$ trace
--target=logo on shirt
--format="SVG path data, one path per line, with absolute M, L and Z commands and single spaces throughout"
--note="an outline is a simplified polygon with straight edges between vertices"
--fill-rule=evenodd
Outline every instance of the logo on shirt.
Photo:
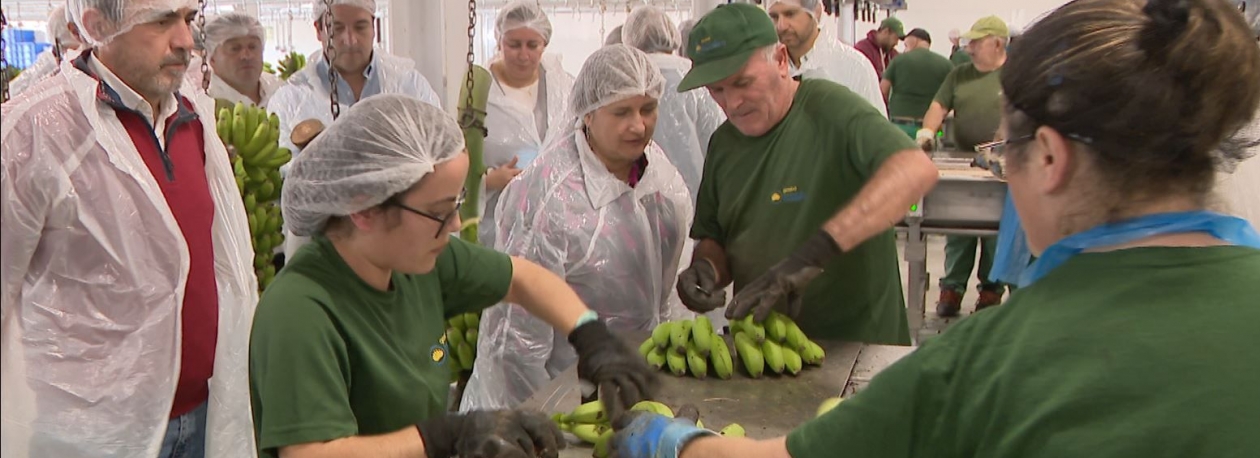
M 796 186 L 788 186 L 777 192 L 773 192 L 770 197 L 771 204 L 788 203 L 796 203 L 804 201 L 806 197 L 806 194 Z
M 436 364 L 441 365 L 446 363 L 449 350 L 447 344 L 447 338 L 444 332 L 442 336 L 439 340 L 438 344 L 432 346 L 429 351 L 432 361 Z

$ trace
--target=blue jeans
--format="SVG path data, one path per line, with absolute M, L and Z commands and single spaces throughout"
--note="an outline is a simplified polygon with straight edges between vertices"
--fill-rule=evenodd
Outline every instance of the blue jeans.
M 165 432 L 159 458 L 205 458 L 206 428 L 208 405 L 204 403 L 191 411 L 179 417 L 170 420 Z

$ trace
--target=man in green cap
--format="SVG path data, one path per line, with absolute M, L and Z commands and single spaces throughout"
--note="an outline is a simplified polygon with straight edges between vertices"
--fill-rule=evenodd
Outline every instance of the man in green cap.
M 915 139 L 926 148 L 931 143 L 948 112 L 954 111 L 954 138 L 960 151 L 973 153 L 975 145 L 994 140 L 1001 120 L 1001 100 L 1000 71 L 1007 58 L 1006 47 L 1010 34 L 1006 23 L 995 15 L 979 19 L 969 31 L 963 34 L 973 62 L 955 67 L 939 89 Z M 989 278 L 996 248 L 996 237 L 981 238 L 961 236 L 949 236 L 946 245 L 946 274 L 940 281 L 941 292 L 937 307 L 937 314 L 942 317 L 956 316 L 959 312 L 968 280 L 975 264 L 976 248 L 980 245 L 979 293 L 976 308 L 981 309 L 1001 303 L 1004 287 Z
M 773 308 L 794 317 L 810 337 L 902 345 L 910 343 L 892 225 L 936 183 L 938 173 L 932 162 L 878 110 L 847 88 L 825 79 L 792 79 L 786 47 L 778 42 L 773 22 L 762 9 L 746 4 L 727 4 L 712 10 L 695 25 L 689 37 L 688 56 L 694 65 L 677 89 L 684 92 L 704 86 L 729 118 L 712 136 L 702 175 L 691 236 L 698 241 L 691 265 L 679 275 L 677 287 L 681 300 L 693 311 L 706 312 L 726 305 L 725 286 L 734 282 L 736 295 L 725 313 L 737 319 L 751 314 L 760 322 Z
M 855 48 L 867 57 L 873 66 L 877 78 L 881 77 L 889 64 L 899 53 L 894 49 L 905 36 L 904 26 L 900 20 L 894 17 L 890 17 L 883 20 L 877 29 L 869 32 L 866 38 L 855 44 Z
M 913 138 L 922 124 L 923 118 L 940 87 L 954 66 L 947 58 L 931 51 L 931 36 L 925 29 L 917 28 L 908 33 L 905 39 L 905 47 L 906 51 L 893 60 L 885 71 L 881 83 L 881 89 L 885 97 L 889 97 L 889 109 L 891 121 Z

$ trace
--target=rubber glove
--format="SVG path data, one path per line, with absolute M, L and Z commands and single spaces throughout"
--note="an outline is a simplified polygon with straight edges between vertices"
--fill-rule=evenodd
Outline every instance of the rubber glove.
M 726 317 L 732 320 L 741 319 L 752 313 L 756 322 L 763 322 L 781 300 L 787 299 L 788 308 L 782 312 L 795 320 L 799 313 L 800 305 L 800 294 L 808 283 L 823 272 L 822 266 L 843 252 L 831 236 L 825 230 L 821 230 L 811 237 L 789 257 L 773 266 L 766 272 L 740 291 L 728 307 Z
M 517 458 L 541 457 L 556 458 L 560 449 L 564 448 L 566 443 L 561 432 L 552 420 L 538 412 L 521 410 L 502 410 L 498 411 L 476 411 L 465 413 L 443 415 L 420 423 L 416 426 L 424 443 L 427 458 L 447 458 L 455 456 Z
M 657 374 L 646 363 L 644 359 L 636 350 L 632 349 L 611 333 L 603 322 L 596 320 L 580 325 L 567 338 L 578 354 L 577 373 L 580 381 L 591 384 L 599 390 L 599 396 L 612 419 L 617 419 L 631 406 L 645 399 L 650 399 L 658 385 Z
M 934 143 L 936 132 L 928 129 L 919 129 L 916 134 L 916 141 L 921 148 L 925 151 L 932 151 L 934 148 Z
M 615 423 L 616 432 L 610 445 L 614 451 L 612 455 L 621 458 L 677 458 L 687 443 L 696 438 L 717 435 L 714 432 L 696 427 L 695 423 L 686 419 L 671 419 L 658 414 L 638 411 L 627 414 L 621 421 Z
M 717 287 L 717 274 L 716 269 L 711 261 L 702 258 L 693 260 L 689 267 L 679 274 L 676 287 L 680 299 L 689 310 L 699 313 L 705 313 L 725 305 L 726 301 L 726 291 Z

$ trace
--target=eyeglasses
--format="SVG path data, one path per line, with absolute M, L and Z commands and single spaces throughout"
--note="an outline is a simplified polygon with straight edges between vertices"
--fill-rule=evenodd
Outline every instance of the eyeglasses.
M 438 238 L 442 235 L 448 224 L 458 213 L 465 201 L 467 189 L 462 189 L 455 201 L 454 209 L 446 214 L 440 216 L 412 208 L 395 200 L 391 199 L 387 204 L 413 213 L 439 223 L 439 227 L 435 233 L 434 238 Z
M 1005 163 L 1005 151 L 1008 146 L 1033 140 L 1036 135 L 1030 134 L 1010 139 L 979 144 L 974 148 L 979 155 L 976 159 L 975 165 L 988 170 L 995 176 L 1000 179 L 1005 179 L 1004 167 Z

